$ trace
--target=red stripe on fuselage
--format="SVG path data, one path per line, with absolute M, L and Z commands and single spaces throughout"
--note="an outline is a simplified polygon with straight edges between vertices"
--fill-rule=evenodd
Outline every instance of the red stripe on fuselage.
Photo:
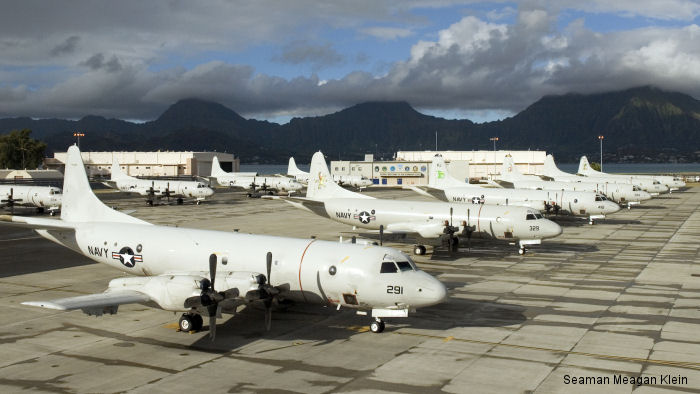
M 303 260 L 306 252 L 313 242 L 317 241 L 314 238 L 307 246 L 302 254 L 301 258 L 300 259 L 299 270 L 298 277 L 300 290 L 304 298 L 305 302 L 309 302 L 306 299 L 303 289 L 301 279 L 301 273 Z

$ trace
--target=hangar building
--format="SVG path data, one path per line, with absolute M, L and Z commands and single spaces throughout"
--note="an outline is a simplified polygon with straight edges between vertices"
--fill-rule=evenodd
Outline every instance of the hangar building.
M 397 151 L 395 160 L 389 161 L 374 161 L 373 155 L 366 155 L 365 161 L 331 161 L 330 168 L 332 174 L 353 175 L 360 175 L 373 180 L 375 185 L 395 186 L 428 184 L 429 170 L 432 159 L 436 154 L 441 154 L 448 164 L 452 175 L 460 179 L 488 179 L 495 174 L 499 174 L 505 155 L 511 155 L 521 172 L 529 174 L 541 174 L 546 156 L 546 151 L 517 151 L 505 150 L 487 151 Z
M 82 152 L 82 158 L 89 176 L 109 176 L 112 163 L 115 159 L 128 175 L 148 177 L 155 176 L 178 176 L 182 175 L 201 176 L 210 176 L 213 157 L 217 156 L 223 169 L 227 171 L 238 171 L 240 166 L 240 160 L 230 153 L 210 152 L 158 152 Z M 56 169 L 62 172 L 66 159 L 66 152 L 56 152 L 53 157 L 45 159 L 43 168 Z

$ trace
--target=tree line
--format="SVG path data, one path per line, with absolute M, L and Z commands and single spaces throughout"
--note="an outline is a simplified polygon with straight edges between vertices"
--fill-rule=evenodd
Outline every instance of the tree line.
M 34 169 L 39 167 L 43 160 L 47 144 L 41 141 L 30 138 L 31 130 L 27 129 L 22 130 L 13 130 L 9 133 L 0 135 L 0 168 L 17 169 Z

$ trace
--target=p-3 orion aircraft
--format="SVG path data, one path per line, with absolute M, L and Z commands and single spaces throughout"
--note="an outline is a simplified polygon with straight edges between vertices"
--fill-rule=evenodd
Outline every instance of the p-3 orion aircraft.
M 473 204 L 519 205 L 528 204 L 533 208 L 556 214 L 564 214 L 587 217 L 592 225 L 596 219 L 604 219 L 606 214 L 617 212 L 620 208 L 616 203 L 607 200 L 605 196 L 592 192 L 557 190 L 509 189 L 488 188 L 461 182 L 450 175 L 442 157 L 438 155 L 432 161 L 428 187 L 440 189 L 444 199 L 451 202 Z M 440 195 L 440 193 L 429 193 L 433 195 Z M 518 170 L 514 169 L 514 173 Z
M 168 199 L 172 196 L 176 198 L 177 204 L 182 204 L 185 198 L 193 198 L 197 204 L 213 194 L 213 190 L 201 182 L 195 181 L 183 181 L 155 180 L 141 179 L 130 176 L 123 172 L 118 162 L 115 160 L 111 167 L 111 180 L 103 183 L 110 187 L 115 188 L 123 192 L 133 192 L 147 197 L 147 204 L 151 206 L 164 197 Z
M 630 183 L 650 193 L 663 193 L 669 191 L 671 187 L 675 190 L 686 185 L 684 182 L 678 178 L 667 176 L 622 175 L 620 174 L 610 174 L 594 170 L 590 165 L 586 156 L 582 156 L 579 163 L 578 174 L 587 177 L 596 177 L 606 179 L 612 182 L 619 182 Z
M 361 189 L 372 185 L 373 183 L 371 179 L 358 175 L 349 175 L 337 174 L 332 176 L 333 180 L 340 186 L 345 186 L 345 185 Z M 296 165 L 294 158 L 290 156 L 288 167 L 287 175 L 294 177 L 298 181 L 307 185 L 310 174 L 299 169 Z
M 56 187 L 46 186 L 12 185 L 0 185 L 0 206 L 8 207 L 14 213 L 14 206 L 31 206 L 36 207 L 37 212 L 43 212 L 47 209 L 52 216 L 61 208 L 61 189 Z
M 596 192 L 603 194 L 609 199 L 621 204 L 627 204 L 628 210 L 631 206 L 652 198 L 651 194 L 630 183 L 622 182 L 616 182 L 609 178 L 607 179 L 603 177 L 574 175 L 562 171 L 557 167 L 552 155 L 548 154 L 545 159 L 542 172 L 542 176 L 556 182 L 569 182 L 581 184 L 589 184 L 594 186 Z
M 426 253 L 426 247 L 421 243 L 441 243 L 446 239 L 450 249 L 455 251 L 460 237 L 470 240 L 472 236 L 491 238 L 519 243 L 519 253 L 523 254 L 528 246 L 541 243 L 542 239 L 554 237 L 562 233 L 562 228 L 557 224 L 544 218 L 539 211 L 523 207 L 487 205 L 471 206 L 441 202 L 433 202 L 377 199 L 341 188 L 332 181 L 323 154 L 317 151 L 312 158 L 306 197 L 290 197 L 282 199 L 297 207 L 348 225 L 373 230 L 380 230 L 380 239 L 384 233 L 402 235 L 411 235 L 420 241 L 414 248 L 414 254 L 421 255 Z
M 209 335 L 214 338 L 217 318 L 223 313 L 234 313 L 241 304 L 264 303 L 266 327 L 270 327 L 272 302 L 284 300 L 356 309 L 362 315 L 370 314 L 374 319 L 370 325 L 372 332 L 380 332 L 385 328 L 384 317 L 406 317 L 410 310 L 440 303 L 446 296 L 446 288 L 440 281 L 418 269 L 408 256 L 393 248 L 348 243 L 159 226 L 113 210 L 103 204 L 90 189 L 79 150 L 74 145 L 68 149 L 64 182 L 63 207 L 60 220 L 32 217 L 0 216 L 0 221 L 35 229 L 42 236 L 93 260 L 113 267 L 131 275 L 112 280 L 105 292 L 46 301 L 29 301 L 22 304 L 60 310 L 81 310 L 90 315 L 115 314 L 121 304 L 138 303 L 182 313 L 178 325 L 183 332 L 202 328 L 204 316 L 209 318 Z
M 236 187 L 250 190 L 254 193 L 259 189 L 270 194 L 274 191 L 279 191 L 291 193 L 302 189 L 304 185 L 291 178 L 282 175 L 260 176 L 254 173 L 246 173 L 226 172 L 221 167 L 218 158 L 214 157 L 212 164 L 211 175 L 220 186 Z M 249 196 L 254 196 L 251 193 Z

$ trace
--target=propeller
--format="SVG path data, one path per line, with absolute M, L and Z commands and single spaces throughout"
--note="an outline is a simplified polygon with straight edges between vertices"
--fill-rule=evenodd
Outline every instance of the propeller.
M 15 202 L 18 201 L 14 199 L 13 192 L 14 188 L 10 188 L 10 192 L 8 197 L 4 200 L 1 201 L 7 204 L 5 205 L 9 207 L 10 207 L 11 213 L 13 216 L 14 214 L 14 210 Z
M 266 259 L 266 272 L 267 276 L 263 275 L 258 275 L 258 280 L 259 286 L 257 290 L 249 291 L 246 297 L 249 301 L 262 300 L 265 306 L 265 325 L 267 330 L 269 331 L 271 327 L 271 309 L 274 298 L 278 296 L 281 291 L 281 287 L 271 285 L 272 252 L 267 252 Z
M 379 230 L 379 234 L 380 246 L 383 246 L 383 241 L 384 229 L 384 225 L 380 225 Z
M 148 205 L 152 205 L 154 204 L 155 196 L 154 181 L 152 181 L 152 183 L 150 187 L 147 192 L 148 196 L 148 200 L 146 201 L 150 204 Z
M 209 318 L 209 323 L 210 337 L 212 341 L 215 339 L 216 331 L 216 319 L 219 314 L 219 303 L 227 299 L 237 297 L 239 293 L 238 289 L 230 289 L 223 292 L 217 292 L 215 289 L 215 283 L 217 267 L 217 255 L 212 253 L 209 257 L 209 279 L 203 278 L 200 282 L 201 292 L 199 296 L 188 297 L 183 305 L 187 308 L 204 308 Z
M 256 188 L 260 185 L 257 185 L 255 181 L 256 179 L 257 178 L 253 177 L 253 181 L 251 182 L 250 187 L 252 188 L 253 194 L 256 190 Z
M 167 184 L 166 188 L 164 192 L 164 194 L 166 197 L 168 202 L 170 201 L 170 197 L 172 193 L 170 189 L 169 188 L 169 182 L 167 182 Z

